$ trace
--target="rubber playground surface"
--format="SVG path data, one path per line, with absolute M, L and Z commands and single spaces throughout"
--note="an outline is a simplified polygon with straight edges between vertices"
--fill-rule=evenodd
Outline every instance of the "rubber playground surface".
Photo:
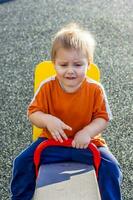
M 120 163 L 124 177 L 122 187 L 123 200 L 133 200 L 133 189 L 132 185 L 133 181 L 133 149 L 132 147 L 133 137 L 132 117 L 132 105 L 131 99 L 133 93 L 132 86 L 133 56 L 132 51 L 133 41 L 132 37 L 133 29 L 133 1 L 129 0 L 99 0 L 52 0 L 36 0 L 0 0 L 0 90 L 0 124 L 1 125 L 0 142 L 0 200 L 6 200 L 10 199 L 9 194 L 9 186 L 11 178 L 11 172 L 13 159 L 25 148 L 32 142 L 32 130 L 31 125 L 27 119 L 26 112 L 27 107 L 33 96 L 33 77 L 35 65 L 44 60 L 50 60 L 50 54 L 51 38 L 58 29 L 69 22 L 75 22 L 79 23 L 93 33 L 97 42 L 95 54 L 95 63 L 99 66 L 101 73 L 101 81 L 106 90 L 113 115 L 112 121 L 103 135 L 107 142 L 109 147 Z

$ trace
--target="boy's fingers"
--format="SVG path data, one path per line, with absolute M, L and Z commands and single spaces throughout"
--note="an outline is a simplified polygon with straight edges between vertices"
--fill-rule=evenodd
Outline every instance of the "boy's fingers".
M 56 137 L 62 144 L 63 140 L 59 133 L 56 132 Z
M 72 142 L 72 147 L 79 149 L 79 148 L 83 148 L 79 143 L 74 140 Z
M 66 141 L 68 138 L 64 131 L 61 129 L 60 132 L 61 135 Z
M 84 149 L 85 149 L 89 146 L 88 145 L 89 144 L 84 145 Z
M 58 132 L 53 132 L 55 133 L 51 133 L 53 137 L 56 141 L 60 141 L 62 144 L 63 140 Z
M 76 146 L 74 139 L 72 142 L 72 147 L 75 148 L 75 144 Z
M 75 148 L 79 149 L 80 147 L 79 143 L 76 143 Z
M 53 132 L 51 132 L 52 137 L 57 141 L 59 140 L 57 138 Z
M 84 148 L 84 145 L 83 144 L 79 144 L 79 148 L 82 149 Z

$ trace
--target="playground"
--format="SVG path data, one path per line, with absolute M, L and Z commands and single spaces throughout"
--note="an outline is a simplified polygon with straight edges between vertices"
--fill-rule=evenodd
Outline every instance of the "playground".
M 115 155 L 121 166 L 123 174 L 122 195 L 124 200 L 133 200 L 133 150 L 132 146 L 133 138 L 132 116 L 133 112 L 132 103 L 132 98 L 133 92 L 132 87 L 133 55 L 132 53 L 133 39 L 132 35 L 133 31 L 133 1 L 129 0 L 99 0 L 59 0 L 27 0 L 0 0 L 0 87 L 1 91 L 0 100 L 0 127 L 1 127 L 0 142 L 0 200 L 10 200 L 10 195 L 9 190 L 11 177 L 12 163 L 14 158 L 32 142 L 32 127 L 26 116 L 27 107 L 33 96 L 34 69 L 37 64 L 45 60 L 50 60 L 50 55 L 51 39 L 54 34 L 61 27 L 71 22 L 76 22 L 90 31 L 95 37 L 97 43 L 94 60 L 99 67 L 101 74 L 101 81 L 105 88 L 113 115 L 113 119 L 103 135 L 111 151 Z

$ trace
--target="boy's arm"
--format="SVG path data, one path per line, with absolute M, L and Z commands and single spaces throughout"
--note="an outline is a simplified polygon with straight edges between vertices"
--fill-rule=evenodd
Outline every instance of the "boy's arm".
M 97 118 L 95 119 L 87 126 L 82 129 L 86 132 L 88 132 L 89 135 L 92 139 L 94 137 L 105 129 L 106 129 L 107 125 L 108 125 L 108 121 L 104 120 L 106 119 L 101 118 Z
M 90 124 L 86 126 L 81 130 L 77 132 L 72 143 L 72 146 L 78 148 L 87 148 L 89 143 L 90 143 L 91 138 L 92 138 L 101 132 L 105 129 L 106 129 L 107 125 L 108 125 L 108 121 L 102 118 L 97 118 L 93 120 Z
M 46 128 L 47 126 L 47 122 L 48 114 L 46 114 L 41 111 L 37 111 L 28 116 L 29 119 L 31 123 L 39 128 Z

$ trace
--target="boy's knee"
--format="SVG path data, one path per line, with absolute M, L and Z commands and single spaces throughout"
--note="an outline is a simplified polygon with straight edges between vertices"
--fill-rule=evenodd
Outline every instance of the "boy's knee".
M 26 156 L 25 156 L 22 154 L 18 155 L 14 160 L 14 161 L 13 165 L 16 166 L 20 167 L 24 165 L 25 163 L 26 165 Z
M 111 162 L 110 164 L 109 162 L 109 167 L 111 174 L 121 180 L 122 178 L 122 174 L 120 166 L 118 162 Z
M 113 161 L 109 161 L 103 160 L 105 161 L 102 161 L 101 165 L 100 169 L 101 167 L 100 172 L 101 170 L 104 174 L 105 175 L 112 177 L 119 180 L 120 183 L 122 180 L 122 174 L 120 166 L 118 162 Z
M 19 157 L 21 156 L 19 156 L 15 158 L 13 164 L 14 167 L 21 166 L 22 162 L 23 162 L 21 158 Z

